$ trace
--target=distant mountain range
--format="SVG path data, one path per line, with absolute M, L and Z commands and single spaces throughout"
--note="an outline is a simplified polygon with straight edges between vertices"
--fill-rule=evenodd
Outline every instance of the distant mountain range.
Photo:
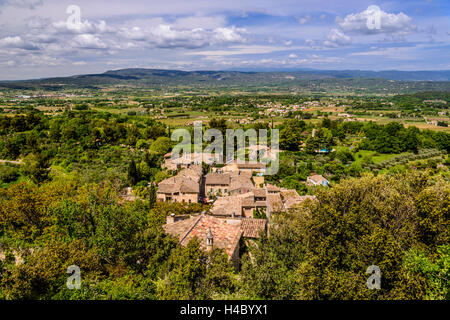
M 279 86 L 305 83 L 306 80 L 321 80 L 328 81 L 337 79 L 351 81 L 355 79 L 380 79 L 394 81 L 450 81 L 450 70 L 440 71 L 374 71 L 352 70 L 316 70 L 310 69 L 286 71 L 253 71 L 249 70 L 231 71 L 187 71 L 155 69 L 129 68 L 130 69 L 113 70 L 98 74 L 74 75 L 76 76 L 14 81 L 0 81 L 0 88 L 23 89 L 43 88 L 47 89 L 52 88 L 76 87 L 93 88 L 114 85 L 128 85 L 142 87 L 156 87 L 177 85 L 218 87 L 229 86 Z
M 404 71 L 392 70 L 380 71 L 358 70 L 328 70 L 306 69 L 294 69 L 292 70 L 284 70 L 285 72 L 300 73 L 313 76 L 322 75 L 332 78 L 361 78 L 382 79 L 402 81 L 450 81 L 450 70 L 436 71 Z M 243 68 L 241 71 L 256 71 L 249 69 L 245 70 Z M 281 70 L 264 70 L 267 71 L 283 71 Z

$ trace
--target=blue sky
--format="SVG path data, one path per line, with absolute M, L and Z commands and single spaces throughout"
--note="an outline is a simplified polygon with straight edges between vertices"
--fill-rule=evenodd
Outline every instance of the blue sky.
M 287 70 L 308 68 L 321 69 L 402 70 L 450 70 L 450 1 L 438 0 L 372 1 L 266 0 L 201 0 L 197 1 L 179 0 L 150 1 L 82 0 L 76 1 L 52 0 L 0 0 L 0 79 L 20 79 L 102 72 L 113 69 L 136 67 L 190 70 L 283 69 Z M 67 12 L 70 4 L 80 9 L 80 20 L 73 19 L 74 11 Z

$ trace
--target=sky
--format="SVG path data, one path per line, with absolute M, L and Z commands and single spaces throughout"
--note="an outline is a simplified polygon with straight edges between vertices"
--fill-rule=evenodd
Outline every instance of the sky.
M 269 70 L 320 69 L 333 70 L 450 70 L 450 0 L 378 1 L 354 0 L 165 0 L 155 1 L 121 0 L 0 0 L 0 80 L 26 79 L 102 72 L 125 68 L 151 68 L 189 70 Z

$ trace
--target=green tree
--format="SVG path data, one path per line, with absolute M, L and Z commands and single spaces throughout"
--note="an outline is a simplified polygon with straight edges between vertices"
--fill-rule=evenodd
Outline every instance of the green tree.
M 48 178 L 49 172 L 49 162 L 47 158 L 41 153 L 32 153 L 25 157 L 24 160 L 23 173 L 31 178 L 32 181 L 38 184 L 44 182 Z
M 425 279 L 426 283 L 421 285 L 421 287 L 425 287 L 424 295 L 417 298 L 437 300 L 450 300 L 450 245 L 444 245 L 437 248 L 438 257 L 433 261 L 426 256 L 423 251 L 416 249 L 411 249 L 406 252 L 404 260 L 404 267 L 406 271 L 405 281 L 410 281 L 419 277 Z M 417 290 L 417 283 L 415 283 L 415 290 Z
M 165 137 L 159 137 L 151 144 L 150 149 L 150 151 L 158 155 L 162 155 L 167 153 L 170 151 L 171 147 L 171 141 L 169 138 Z
M 128 179 L 129 183 L 133 186 L 139 181 L 139 173 L 136 166 L 134 159 L 133 158 L 128 167 L 127 175 L 128 173 Z
M 94 280 L 102 276 L 103 271 L 98 258 L 92 250 L 88 249 L 84 241 L 74 241 L 69 243 L 59 242 L 51 242 L 46 244 L 44 248 L 34 250 L 25 261 L 23 264 L 19 264 L 11 268 L 1 280 L 1 284 L 4 289 L 4 293 L 7 299 L 50 299 L 61 290 L 66 290 L 66 282 L 68 277 L 67 268 L 72 265 L 78 266 L 82 271 L 82 281 L 87 282 Z

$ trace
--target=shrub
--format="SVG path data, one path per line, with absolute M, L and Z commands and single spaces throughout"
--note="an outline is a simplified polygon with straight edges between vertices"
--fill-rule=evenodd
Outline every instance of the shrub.
M 0 165 L 0 180 L 5 183 L 8 183 L 17 180 L 17 179 L 20 175 L 19 170 L 18 168 L 7 165 Z

